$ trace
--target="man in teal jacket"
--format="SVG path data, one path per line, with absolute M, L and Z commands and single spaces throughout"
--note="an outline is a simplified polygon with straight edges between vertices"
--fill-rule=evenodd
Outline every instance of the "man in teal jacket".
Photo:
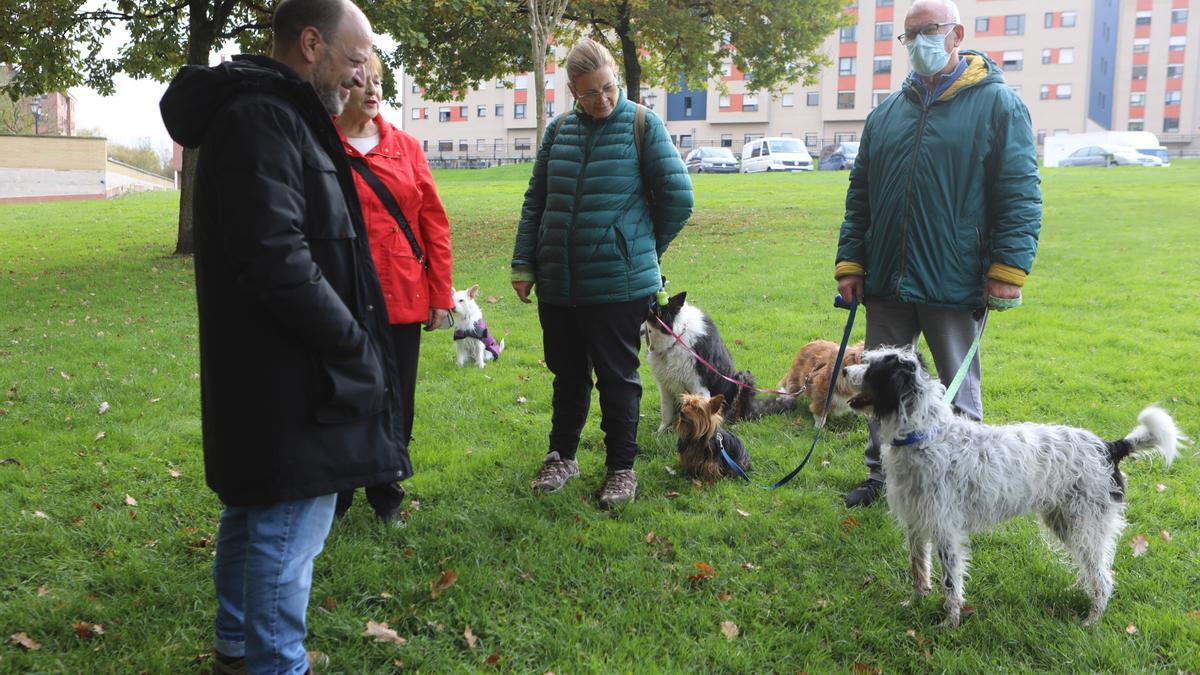
M 957 8 L 950 0 L 917 0 L 905 17 L 905 32 L 898 38 L 907 48 L 913 72 L 903 85 L 868 116 L 850 181 L 834 271 L 841 295 L 867 303 L 866 347 L 915 344 L 923 333 L 943 382 L 948 384 L 965 358 L 978 329 L 973 311 L 996 299 L 1016 299 L 1035 258 L 1041 219 L 1041 200 L 1035 148 L 1028 111 L 1018 96 L 1006 85 L 998 68 L 981 53 L 959 49 L 964 35 Z M 869 479 L 846 495 L 847 506 L 867 506 L 881 494 L 885 479 L 880 460 L 880 441 L 873 423 L 866 452 Z M 978 352 L 953 403 L 960 414 L 982 420 Z
M 556 492 L 578 473 L 576 450 L 590 405 L 593 369 L 599 394 L 605 440 L 607 474 L 598 496 L 602 508 L 633 500 L 637 491 L 634 463 L 641 391 L 639 376 L 639 328 L 647 313 L 649 299 L 662 286 L 659 260 L 692 213 L 693 198 L 690 179 L 661 119 L 647 111 L 640 126 L 637 104 L 627 100 L 617 86 L 614 61 L 606 48 L 587 38 L 574 47 L 566 60 L 569 86 L 577 101 L 575 108 L 552 121 L 541 144 L 526 195 L 514 246 L 512 285 L 523 303 L 536 283 L 546 365 L 554 375 L 549 452 L 531 486 L 535 492 Z

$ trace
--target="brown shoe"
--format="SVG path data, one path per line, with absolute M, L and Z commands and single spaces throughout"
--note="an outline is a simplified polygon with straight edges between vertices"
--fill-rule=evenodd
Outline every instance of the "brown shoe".
M 604 483 L 598 495 L 601 508 L 608 509 L 620 504 L 635 501 L 637 486 L 636 474 L 633 469 L 626 470 L 608 470 Z
M 231 657 L 214 650 L 212 655 L 213 659 L 213 666 L 211 670 L 212 675 L 246 675 L 247 672 L 244 657 Z
M 548 453 L 540 470 L 535 478 L 531 483 L 531 488 L 534 492 L 551 493 L 561 490 L 568 480 L 579 475 L 578 462 L 572 459 L 561 459 L 559 453 L 557 451 Z

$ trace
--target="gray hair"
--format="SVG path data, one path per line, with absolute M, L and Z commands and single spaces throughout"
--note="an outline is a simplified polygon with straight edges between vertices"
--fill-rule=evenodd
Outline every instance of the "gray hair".
M 942 8 L 944 11 L 945 20 L 957 24 L 961 24 L 961 16 L 957 4 L 952 0 L 916 0 L 909 10 L 910 15 L 915 10 L 926 6 Z
M 277 6 L 272 19 L 272 30 L 275 47 L 285 49 L 295 46 L 303 29 L 310 27 L 315 28 L 325 42 L 332 42 L 335 38 L 342 19 L 346 11 L 346 0 L 284 0 Z

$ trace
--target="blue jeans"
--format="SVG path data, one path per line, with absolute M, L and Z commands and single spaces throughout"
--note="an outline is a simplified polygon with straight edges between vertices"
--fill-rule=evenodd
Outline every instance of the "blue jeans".
M 305 673 L 308 667 L 304 640 L 306 633 L 306 613 L 312 580 L 313 560 L 321 551 L 333 520 L 336 495 L 330 494 L 314 498 L 253 507 L 226 507 L 221 515 L 213 570 L 217 599 L 215 649 L 222 654 L 235 657 L 244 656 L 248 673 Z

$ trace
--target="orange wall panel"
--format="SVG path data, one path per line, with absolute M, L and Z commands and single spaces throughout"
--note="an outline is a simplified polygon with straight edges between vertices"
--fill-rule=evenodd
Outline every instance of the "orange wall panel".
M 1175 36 L 1187 35 L 1187 23 L 1172 23 L 1170 30 L 1170 35 Z
M 1143 119 L 1145 114 L 1145 110 L 1144 106 L 1130 106 L 1129 111 L 1129 117 L 1133 119 Z
M 521 103 L 527 103 L 529 94 L 528 90 L 514 90 L 514 103 L 520 104 Z
M 1186 53 L 1185 51 L 1172 51 L 1168 53 L 1168 63 L 1175 64 L 1184 63 L 1185 59 Z
M 886 7 L 878 7 L 876 10 L 875 18 L 877 22 L 886 22 L 894 20 L 894 7 L 890 6 Z
M 838 76 L 838 91 L 848 91 L 856 89 L 856 76 L 852 75 Z
M 893 54 L 893 47 L 897 42 L 894 38 L 891 40 L 886 40 L 876 41 L 874 44 L 874 54 L 878 56 L 889 55 Z
M 1147 80 L 1132 80 L 1130 84 L 1130 92 L 1145 92 L 1147 88 Z
M 1179 104 L 1165 105 L 1163 115 L 1165 117 L 1175 117 L 1177 118 L 1181 116 L 1181 105 Z
M 1152 25 L 1135 25 L 1135 37 L 1140 38 L 1146 38 L 1150 37 Z
M 891 89 L 891 74 L 873 74 L 872 87 L 877 90 L 882 89 Z
M 1168 91 L 1181 91 L 1183 88 L 1184 78 L 1174 78 L 1172 79 L 1167 79 L 1165 89 Z
M 1139 52 L 1132 55 L 1132 65 L 1147 65 L 1149 61 L 1149 52 Z
M 853 57 L 857 56 L 857 42 L 852 42 L 848 43 L 839 43 L 839 57 Z

